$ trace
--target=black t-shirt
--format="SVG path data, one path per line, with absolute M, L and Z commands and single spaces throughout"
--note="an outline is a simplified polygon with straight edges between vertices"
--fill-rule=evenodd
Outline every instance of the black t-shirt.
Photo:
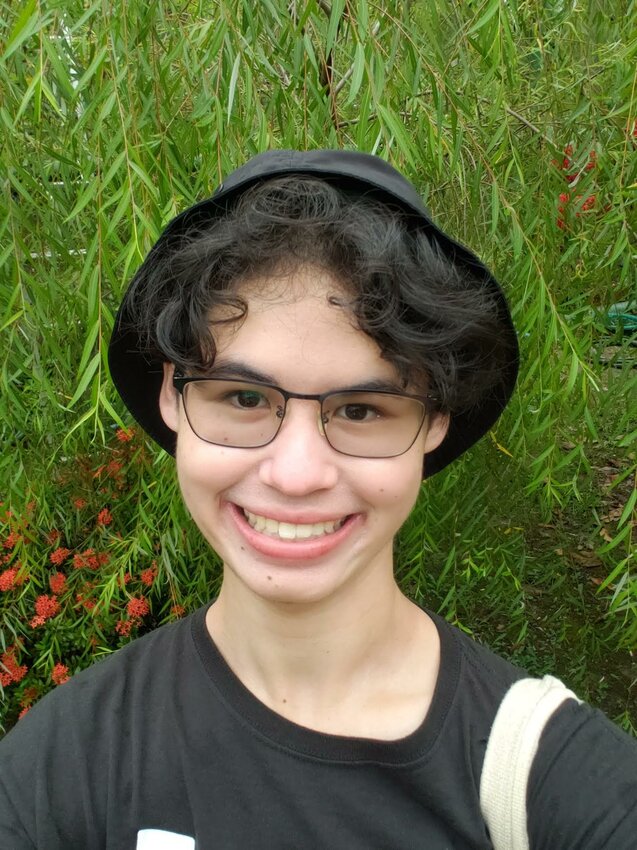
M 205 629 L 205 607 L 182 621 L 162 627 L 72 678 L 36 704 L 0 744 L 0 849 L 99 850 L 191 850 L 292 850 L 436 850 L 492 847 L 479 807 L 480 772 L 491 724 L 504 693 L 523 673 L 435 616 L 441 640 L 441 667 L 432 703 L 423 725 L 398 742 L 326 735 L 291 723 L 265 706 L 244 687 L 224 661 Z M 528 805 L 531 850 L 616 850 L 637 848 L 637 744 L 591 707 L 569 702 L 556 712 L 544 733 L 531 775 Z

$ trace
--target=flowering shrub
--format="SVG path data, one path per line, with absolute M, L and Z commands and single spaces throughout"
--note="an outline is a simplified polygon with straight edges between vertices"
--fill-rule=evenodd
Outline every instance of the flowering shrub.
M 117 430 L 114 442 L 91 462 L 88 457 L 76 457 L 56 473 L 54 484 L 55 499 L 62 508 L 55 513 L 57 528 L 43 527 L 33 502 L 21 508 L 0 503 L 0 612 L 14 639 L 0 651 L 0 687 L 4 703 L 0 729 L 10 727 L 43 693 L 66 682 L 72 674 L 92 663 L 97 656 L 111 651 L 162 622 L 181 617 L 187 610 L 173 587 L 169 587 L 156 554 L 131 556 L 125 545 L 128 505 L 139 497 L 139 467 L 144 464 L 145 447 L 132 430 Z

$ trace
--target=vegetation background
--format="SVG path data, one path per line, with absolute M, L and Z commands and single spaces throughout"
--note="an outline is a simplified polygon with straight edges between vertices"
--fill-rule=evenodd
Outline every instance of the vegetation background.
M 0 3 L 0 119 L 2 138 L 0 241 L 0 644 L 1 726 L 6 730 L 40 695 L 123 643 L 202 604 L 213 596 L 221 573 L 181 505 L 171 461 L 136 430 L 109 382 L 106 347 L 119 299 L 135 269 L 172 215 L 211 192 L 226 173 L 258 151 L 273 147 L 347 147 L 375 153 L 390 160 L 420 186 L 438 223 L 477 251 L 496 272 L 510 298 L 522 345 L 522 374 L 514 400 L 492 434 L 453 467 L 424 484 L 420 503 L 397 543 L 398 578 L 410 594 L 534 673 L 553 672 L 627 728 L 637 727 L 637 582 L 634 541 L 636 456 L 635 288 L 637 156 L 637 3 L 618 0 L 437 0 L 375 3 L 367 0 L 157 0 L 29 0 Z

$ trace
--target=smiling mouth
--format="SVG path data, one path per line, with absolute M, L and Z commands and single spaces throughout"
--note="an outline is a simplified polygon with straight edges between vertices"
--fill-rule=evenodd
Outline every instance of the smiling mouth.
M 296 524 L 285 522 L 279 522 L 273 519 L 251 513 L 245 509 L 241 509 L 244 516 L 251 527 L 257 531 L 270 537 L 283 540 L 305 540 L 319 538 L 331 534 L 340 529 L 348 518 L 348 516 L 335 520 L 311 524 Z

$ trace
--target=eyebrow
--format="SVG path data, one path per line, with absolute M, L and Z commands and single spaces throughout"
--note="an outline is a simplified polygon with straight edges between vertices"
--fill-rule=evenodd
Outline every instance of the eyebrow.
M 279 386 L 278 382 L 272 374 L 262 372 L 238 360 L 224 360 L 216 363 L 206 372 L 205 377 L 239 379 L 257 383 L 268 384 Z M 346 384 L 334 387 L 330 392 L 336 392 L 349 390 L 360 391 L 380 391 L 402 393 L 406 390 L 397 382 L 385 379 L 370 378 L 353 384 Z

